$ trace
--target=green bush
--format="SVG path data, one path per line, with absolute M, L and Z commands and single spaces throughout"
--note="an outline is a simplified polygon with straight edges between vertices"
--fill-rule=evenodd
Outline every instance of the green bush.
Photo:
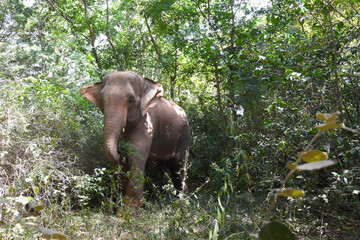
M 116 184 L 108 186 L 109 181 L 115 181 L 108 171 L 103 168 L 96 168 L 94 174 L 85 174 L 84 171 L 92 172 L 96 166 L 101 166 L 102 157 L 96 162 L 95 155 L 100 155 L 96 149 L 101 149 L 102 143 L 98 136 L 102 129 L 101 123 L 96 112 L 86 111 L 90 105 L 76 93 L 79 87 L 73 86 L 64 87 L 52 79 L 41 76 L 37 78 L 30 78 L 11 80 L 2 80 L 0 87 L 0 133 L 1 139 L 0 154 L 1 158 L 0 167 L 0 195 L 3 226 L 0 231 L 6 233 L 8 237 L 21 235 L 24 230 L 22 224 L 28 213 L 22 210 L 29 202 L 19 202 L 19 199 L 32 199 L 40 206 L 58 205 L 65 209 L 81 208 L 95 206 L 106 203 L 111 198 L 107 192 L 111 190 L 113 195 L 120 193 L 113 188 Z M 42 225 L 41 220 L 37 219 L 33 224 Z M 84 135 L 85 131 L 90 133 Z M 89 157 L 94 152 L 94 156 Z

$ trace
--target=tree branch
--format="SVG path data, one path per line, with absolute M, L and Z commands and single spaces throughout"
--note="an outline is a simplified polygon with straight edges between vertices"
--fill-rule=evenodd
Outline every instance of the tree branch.
M 74 23 L 69 17 L 65 15 L 61 9 L 51 0 L 46 0 L 60 15 L 61 16 L 68 22 L 70 23 L 72 27 L 74 32 L 76 33 L 80 33 L 79 32 L 77 29 L 77 28 Z M 82 34 L 81 35 L 88 40 L 91 40 L 88 37 Z
M 88 18 L 87 14 L 88 12 L 87 7 L 86 0 L 82 0 L 82 1 L 84 8 L 84 17 L 86 21 L 89 31 L 90 39 L 90 43 L 92 47 L 92 49 L 91 50 L 94 56 L 97 65 L 101 70 L 102 68 L 101 62 L 96 50 L 95 44 L 96 36 L 95 31 L 95 27 L 92 27 Z
M 117 63 L 119 70 L 121 70 L 121 63 L 117 53 L 117 50 L 113 44 L 111 38 L 109 24 L 109 9 L 108 0 L 106 0 L 106 21 L 107 29 L 106 33 L 107 35 L 108 41 L 112 50 L 115 54 L 114 53 L 114 57 Z
M 166 64 L 164 64 L 162 54 L 159 49 L 156 43 L 151 30 L 150 26 L 148 22 L 148 19 L 145 14 L 144 15 L 146 26 L 148 30 L 150 37 L 150 39 L 154 47 L 156 53 L 160 62 L 164 67 L 167 73 L 171 76 L 171 72 L 168 68 Z

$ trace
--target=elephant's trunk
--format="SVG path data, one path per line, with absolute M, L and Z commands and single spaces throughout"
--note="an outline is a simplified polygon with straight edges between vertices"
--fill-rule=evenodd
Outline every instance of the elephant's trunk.
M 120 110 L 121 114 L 119 114 L 119 111 L 107 111 L 107 109 L 105 109 L 104 117 L 105 115 L 104 124 L 104 143 L 105 153 L 109 161 L 114 164 L 118 164 L 119 162 L 118 144 L 120 137 L 122 129 L 124 128 L 126 123 L 127 113 L 126 111 L 121 111 Z

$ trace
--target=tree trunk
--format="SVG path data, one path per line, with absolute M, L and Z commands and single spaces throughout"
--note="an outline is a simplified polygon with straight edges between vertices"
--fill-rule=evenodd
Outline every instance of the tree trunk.
M 338 73 L 338 62 L 337 64 L 338 59 L 338 55 L 337 44 L 334 32 L 335 31 L 332 20 L 331 11 L 331 1 L 328 1 L 328 17 L 330 28 L 330 33 L 332 44 L 332 64 L 331 68 L 333 68 L 334 78 L 334 93 L 337 99 L 336 100 L 335 104 L 336 104 L 335 108 L 339 110 L 340 114 L 340 121 L 344 120 L 343 119 L 342 111 L 343 109 L 343 105 L 340 87 L 340 83 Z
M 222 135 L 222 140 L 224 144 L 224 150 L 227 155 L 229 151 L 228 146 L 228 142 L 226 136 L 226 119 L 224 114 L 223 103 L 222 105 L 221 88 L 219 74 L 218 65 L 216 61 L 214 61 L 215 73 L 215 78 L 217 93 L 217 101 L 219 116 L 220 116 Z
M 219 75 L 218 65 L 216 61 L 214 62 L 215 72 L 215 79 L 217 91 L 217 99 L 219 115 L 220 116 L 222 132 L 226 133 L 225 132 L 225 119 L 223 107 L 222 105 L 221 90 Z

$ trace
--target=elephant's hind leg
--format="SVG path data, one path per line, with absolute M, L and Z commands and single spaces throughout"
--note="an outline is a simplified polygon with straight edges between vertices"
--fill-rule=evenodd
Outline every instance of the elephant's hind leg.
M 185 192 L 183 193 L 188 193 L 188 190 L 186 182 L 186 178 L 185 174 L 186 170 L 181 162 L 177 160 L 173 160 L 173 158 L 167 165 L 166 163 L 166 167 L 170 170 L 172 178 L 172 181 L 176 190 L 181 191 Z
M 186 182 L 186 171 L 188 167 L 189 145 L 189 139 L 190 138 L 185 135 L 181 140 L 179 144 L 175 155 L 174 158 L 167 162 L 166 166 L 170 171 L 172 176 L 172 180 L 175 188 L 179 191 L 183 191 L 184 193 L 188 193 L 188 188 Z

